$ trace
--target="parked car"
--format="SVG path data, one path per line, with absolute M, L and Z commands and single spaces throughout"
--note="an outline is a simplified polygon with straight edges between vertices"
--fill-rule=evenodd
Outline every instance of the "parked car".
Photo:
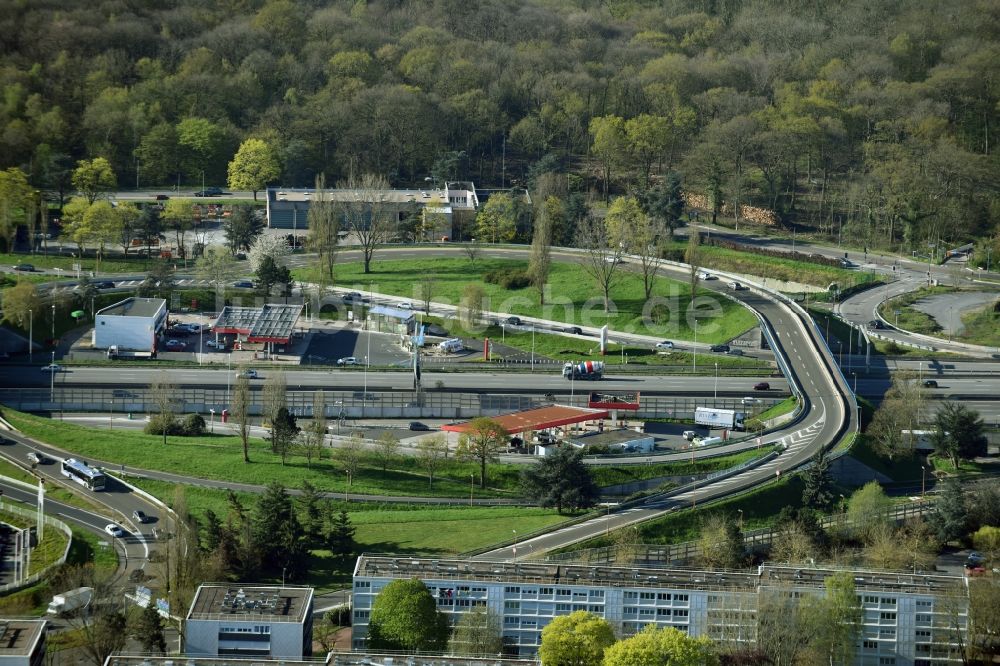
M 879 320 L 870 320 L 867 325 L 868 329 L 872 330 L 881 329 L 883 328 L 883 323 Z
M 359 303 L 363 301 L 362 295 L 358 292 L 350 292 L 342 296 L 342 300 L 346 303 Z
M 924 380 L 923 385 L 926 388 L 938 388 L 939 386 L 937 381 L 932 379 L 927 379 L 929 380 Z
M 517 326 L 521 326 L 522 322 L 519 317 L 515 316 L 510 316 L 506 318 L 505 323 L 506 325 Z
M 672 341 L 668 341 L 664 340 L 655 344 L 655 349 L 660 350 L 674 350 L 674 345 Z
M 745 397 L 740 400 L 743 405 L 752 405 L 757 403 L 758 399 L 754 397 L 750 396 L 751 397 Z
M 355 357 L 351 356 L 352 357 L 344 357 L 337 360 L 336 363 L 339 366 L 348 366 L 359 365 L 360 361 Z
M 255 379 L 259 378 L 258 374 L 256 370 L 251 368 L 247 368 L 237 373 L 237 377 L 245 377 L 251 379 Z
M 693 441 L 697 434 L 694 430 L 685 430 L 682 434 L 685 439 L 689 441 Z
M 770 390 L 770 386 L 768 382 L 759 382 L 753 385 L 753 390 L 763 391 Z
M 399 309 L 408 310 L 412 310 L 413 308 L 412 303 L 408 302 L 399 302 L 396 307 Z
M 729 350 L 728 354 L 734 356 L 743 356 L 745 352 L 741 349 L 737 348 L 733 348 Z
M 427 425 L 421 422 L 417 421 L 411 421 L 408 426 L 410 431 L 429 431 L 430 429 Z
M 182 349 L 185 347 L 185 343 L 183 341 L 176 339 L 167 339 L 164 346 L 168 349 L 175 350 Z
M 205 341 L 205 346 L 211 348 L 220 349 L 224 349 L 225 345 L 222 341 L 210 340 Z
M 119 538 L 124 536 L 124 530 L 119 526 L 115 524 L 109 524 L 103 529 L 107 534 L 113 537 L 117 537 Z
M 142 510 L 136 510 L 132 512 L 132 517 L 137 523 L 142 524 L 148 522 L 149 518 Z
M 713 345 L 709 348 L 711 352 L 720 353 L 730 353 L 730 346 L 726 344 L 719 344 L 717 345 Z
M 58 373 L 63 371 L 63 366 L 58 364 L 52 363 L 42 367 L 41 370 L 43 372 L 54 373 Z

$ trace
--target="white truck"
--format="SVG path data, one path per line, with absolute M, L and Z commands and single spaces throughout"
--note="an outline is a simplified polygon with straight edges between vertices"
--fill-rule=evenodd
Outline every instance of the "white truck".
M 111 345 L 107 350 L 107 358 L 112 359 L 135 358 L 151 358 L 154 356 L 154 352 L 150 350 L 133 350 L 123 349 L 117 345 Z
M 713 408 L 709 407 L 697 407 L 695 413 L 695 423 L 713 428 L 736 429 L 741 431 L 744 427 L 744 422 L 745 414 L 734 410 Z
M 57 615 L 72 612 L 84 608 L 89 605 L 93 592 L 93 588 L 89 587 L 83 587 L 59 594 L 54 595 L 47 609 L 47 613 L 51 615 Z
M 460 338 L 453 338 L 442 341 L 438 345 L 439 350 L 445 353 L 457 353 L 462 351 L 465 349 L 465 345 Z

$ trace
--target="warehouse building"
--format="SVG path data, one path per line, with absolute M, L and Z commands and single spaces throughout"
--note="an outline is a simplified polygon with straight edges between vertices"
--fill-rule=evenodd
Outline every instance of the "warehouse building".
M 459 615 L 473 608 L 484 607 L 502 619 L 503 639 L 519 657 L 536 656 L 543 628 L 555 617 L 583 609 L 609 621 L 624 636 L 634 635 L 648 625 L 673 627 L 692 636 L 703 636 L 732 645 L 756 641 L 756 615 L 762 599 L 825 595 L 825 580 L 842 569 L 767 565 L 751 570 L 696 570 L 648 566 L 617 567 L 532 561 L 446 560 L 364 555 L 358 559 L 353 578 L 353 613 L 352 648 L 364 651 L 371 610 L 380 590 L 393 580 L 417 578 L 425 583 L 453 625 Z M 922 666 L 944 663 L 962 663 L 961 648 L 966 639 L 968 601 L 962 576 L 852 570 L 853 581 L 864 614 L 854 663 L 863 665 Z
M 95 349 L 108 349 L 115 347 L 122 351 L 147 352 L 155 353 L 157 337 L 166 328 L 167 314 L 166 300 L 157 298 L 144 298 L 132 297 L 103 308 L 96 313 L 92 344 Z
M 186 653 L 190 656 L 266 657 L 288 659 L 301 659 L 312 655 L 313 588 L 300 587 L 260 587 L 213 583 L 199 586 L 186 619 L 185 632 Z

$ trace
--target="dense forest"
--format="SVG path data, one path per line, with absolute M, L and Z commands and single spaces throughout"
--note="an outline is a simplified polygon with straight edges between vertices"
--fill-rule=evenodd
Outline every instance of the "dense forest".
M 764 221 L 814 229 L 877 247 L 925 250 L 927 242 L 954 243 L 998 234 L 1000 169 L 993 144 L 1000 113 L 1000 4 L 992 0 L 843 0 L 835 3 L 786 0 L 95 0 L 0 0 L 0 168 L 20 167 L 34 187 L 66 192 L 77 160 L 106 157 L 121 188 L 222 183 L 240 142 L 252 137 L 264 140 L 278 158 L 281 186 L 308 186 L 322 172 L 330 184 L 360 173 L 378 173 L 397 186 L 421 185 L 428 178 L 473 180 L 479 187 L 532 186 L 543 172 L 565 173 L 565 188 L 602 200 L 612 193 L 642 194 L 671 170 L 679 172 L 686 190 L 719 212 L 751 216 L 740 206 L 753 205 Z

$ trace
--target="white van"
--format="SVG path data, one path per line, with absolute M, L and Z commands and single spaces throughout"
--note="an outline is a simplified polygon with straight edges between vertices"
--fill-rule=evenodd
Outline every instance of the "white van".
M 696 441 L 697 446 L 707 446 L 711 445 L 720 444 L 724 441 L 722 437 L 713 436 L 711 437 L 706 437 Z
M 453 338 L 441 342 L 438 346 L 441 351 L 447 353 L 456 353 L 464 350 L 465 348 L 464 344 L 460 338 Z

